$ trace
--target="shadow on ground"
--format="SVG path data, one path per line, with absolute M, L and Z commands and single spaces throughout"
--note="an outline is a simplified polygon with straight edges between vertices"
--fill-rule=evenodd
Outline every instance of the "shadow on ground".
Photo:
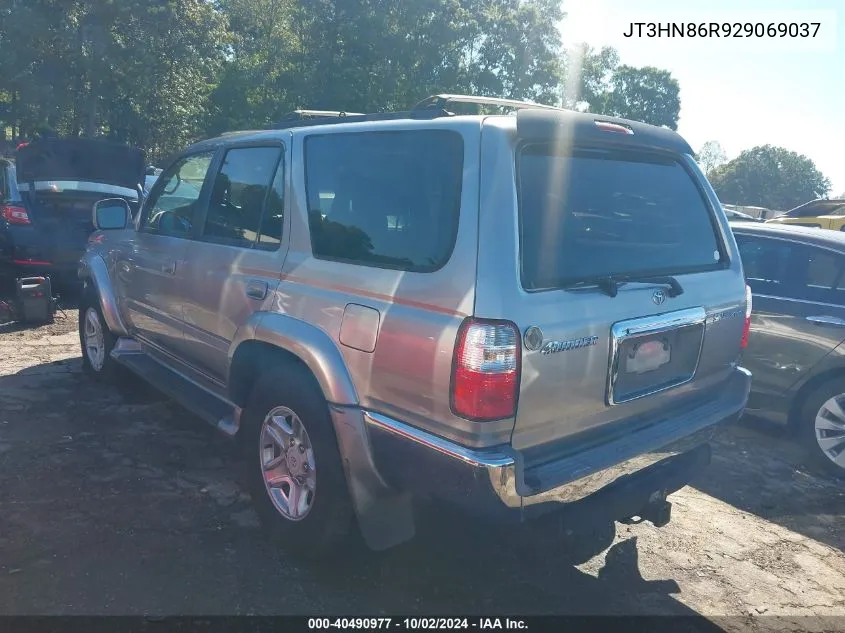
M 713 465 L 693 482 L 694 487 L 739 509 L 749 512 L 815 540 L 845 551 L 845 482 L 819 473 L 808 465 L 807 455 L 795 436 L 787 430 L 757 418 L 746 416 L 738 426 L 715 443 Z
M 138 381 L 125 381 L 117 388 L 82 375 L 79 358 L 33 366 L 0 379 L 0 558 L 0 614 L 467 614 L 693 614 L 671 595 L 680 589 L 672 578 L 646 581 L 640 573 L 636 538 L 620 541 L 607 551 L 597 577 L 577 570 L 556 535 L 500 535 L 488 525 L 428 508 L 422 508 L 417 539 L 380 555 L 354 549 L 321 567 L 298 562 L 266 541 L 238 478 L 239 468 L 233 443 Z

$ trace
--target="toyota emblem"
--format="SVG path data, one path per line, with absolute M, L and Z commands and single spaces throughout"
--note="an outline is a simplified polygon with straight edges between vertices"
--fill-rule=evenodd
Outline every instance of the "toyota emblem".
M 666 298 L 665 291 L 661 290 L 656 290 L 653 294 L 652 299 L 655 304 L 659 305 L 663 304 Z

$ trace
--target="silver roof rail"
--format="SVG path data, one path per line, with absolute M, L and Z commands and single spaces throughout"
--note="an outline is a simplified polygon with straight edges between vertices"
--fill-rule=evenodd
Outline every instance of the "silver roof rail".
M 312 118 L 327 118 L 353 116 L 361 116 L 362 113 L 339 111 L 315 110 L 303 109 L 299 109 L 287 114 L 283 120 L 292 120 Z
M 489 105 L 513 108 L 517 110 L 526 109 L 537 109 L 560 110 L 560 108 L 553 106 L 538 104 L 526 101 L 502 98 L 451 94 L 441 94 L 426 98 L 414 106 L 414 110 L 427 109 L 435 109 L 447 111 L 449 103 L 463 103 L 479 105 Z

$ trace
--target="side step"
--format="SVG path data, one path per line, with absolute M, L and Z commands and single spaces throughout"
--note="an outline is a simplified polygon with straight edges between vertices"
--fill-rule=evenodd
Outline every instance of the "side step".
M 241 409 L 178 371 L 171 369 L 143 350 L 142 346 L 130 339 L 120 338 L 111 354 L 115 361 L 119 363 L 202 419 L 211 424 L 227 435 L 233 436 L 237 432 Z

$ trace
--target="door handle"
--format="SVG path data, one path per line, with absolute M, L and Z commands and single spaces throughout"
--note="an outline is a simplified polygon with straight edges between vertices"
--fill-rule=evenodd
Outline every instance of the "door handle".
M 268 286 L 266 282 L 256 280 L 252 280 L 247 283 L 246 291 L 246 295 L 251 298 L 259 300 L 264 299 L 267 294 Z
M 161 272 L 165 274 L 171 275 L 175 274 L 176 264 L 175 260 L 170 262 L 166 262 L 161 265 Z
M 822 315 L 818 316 L 807 316 L 805 320 L 821 325 L 830 325 L 840 327 L 845 327 L 845 320 L 837 317 L 826 315 Z

